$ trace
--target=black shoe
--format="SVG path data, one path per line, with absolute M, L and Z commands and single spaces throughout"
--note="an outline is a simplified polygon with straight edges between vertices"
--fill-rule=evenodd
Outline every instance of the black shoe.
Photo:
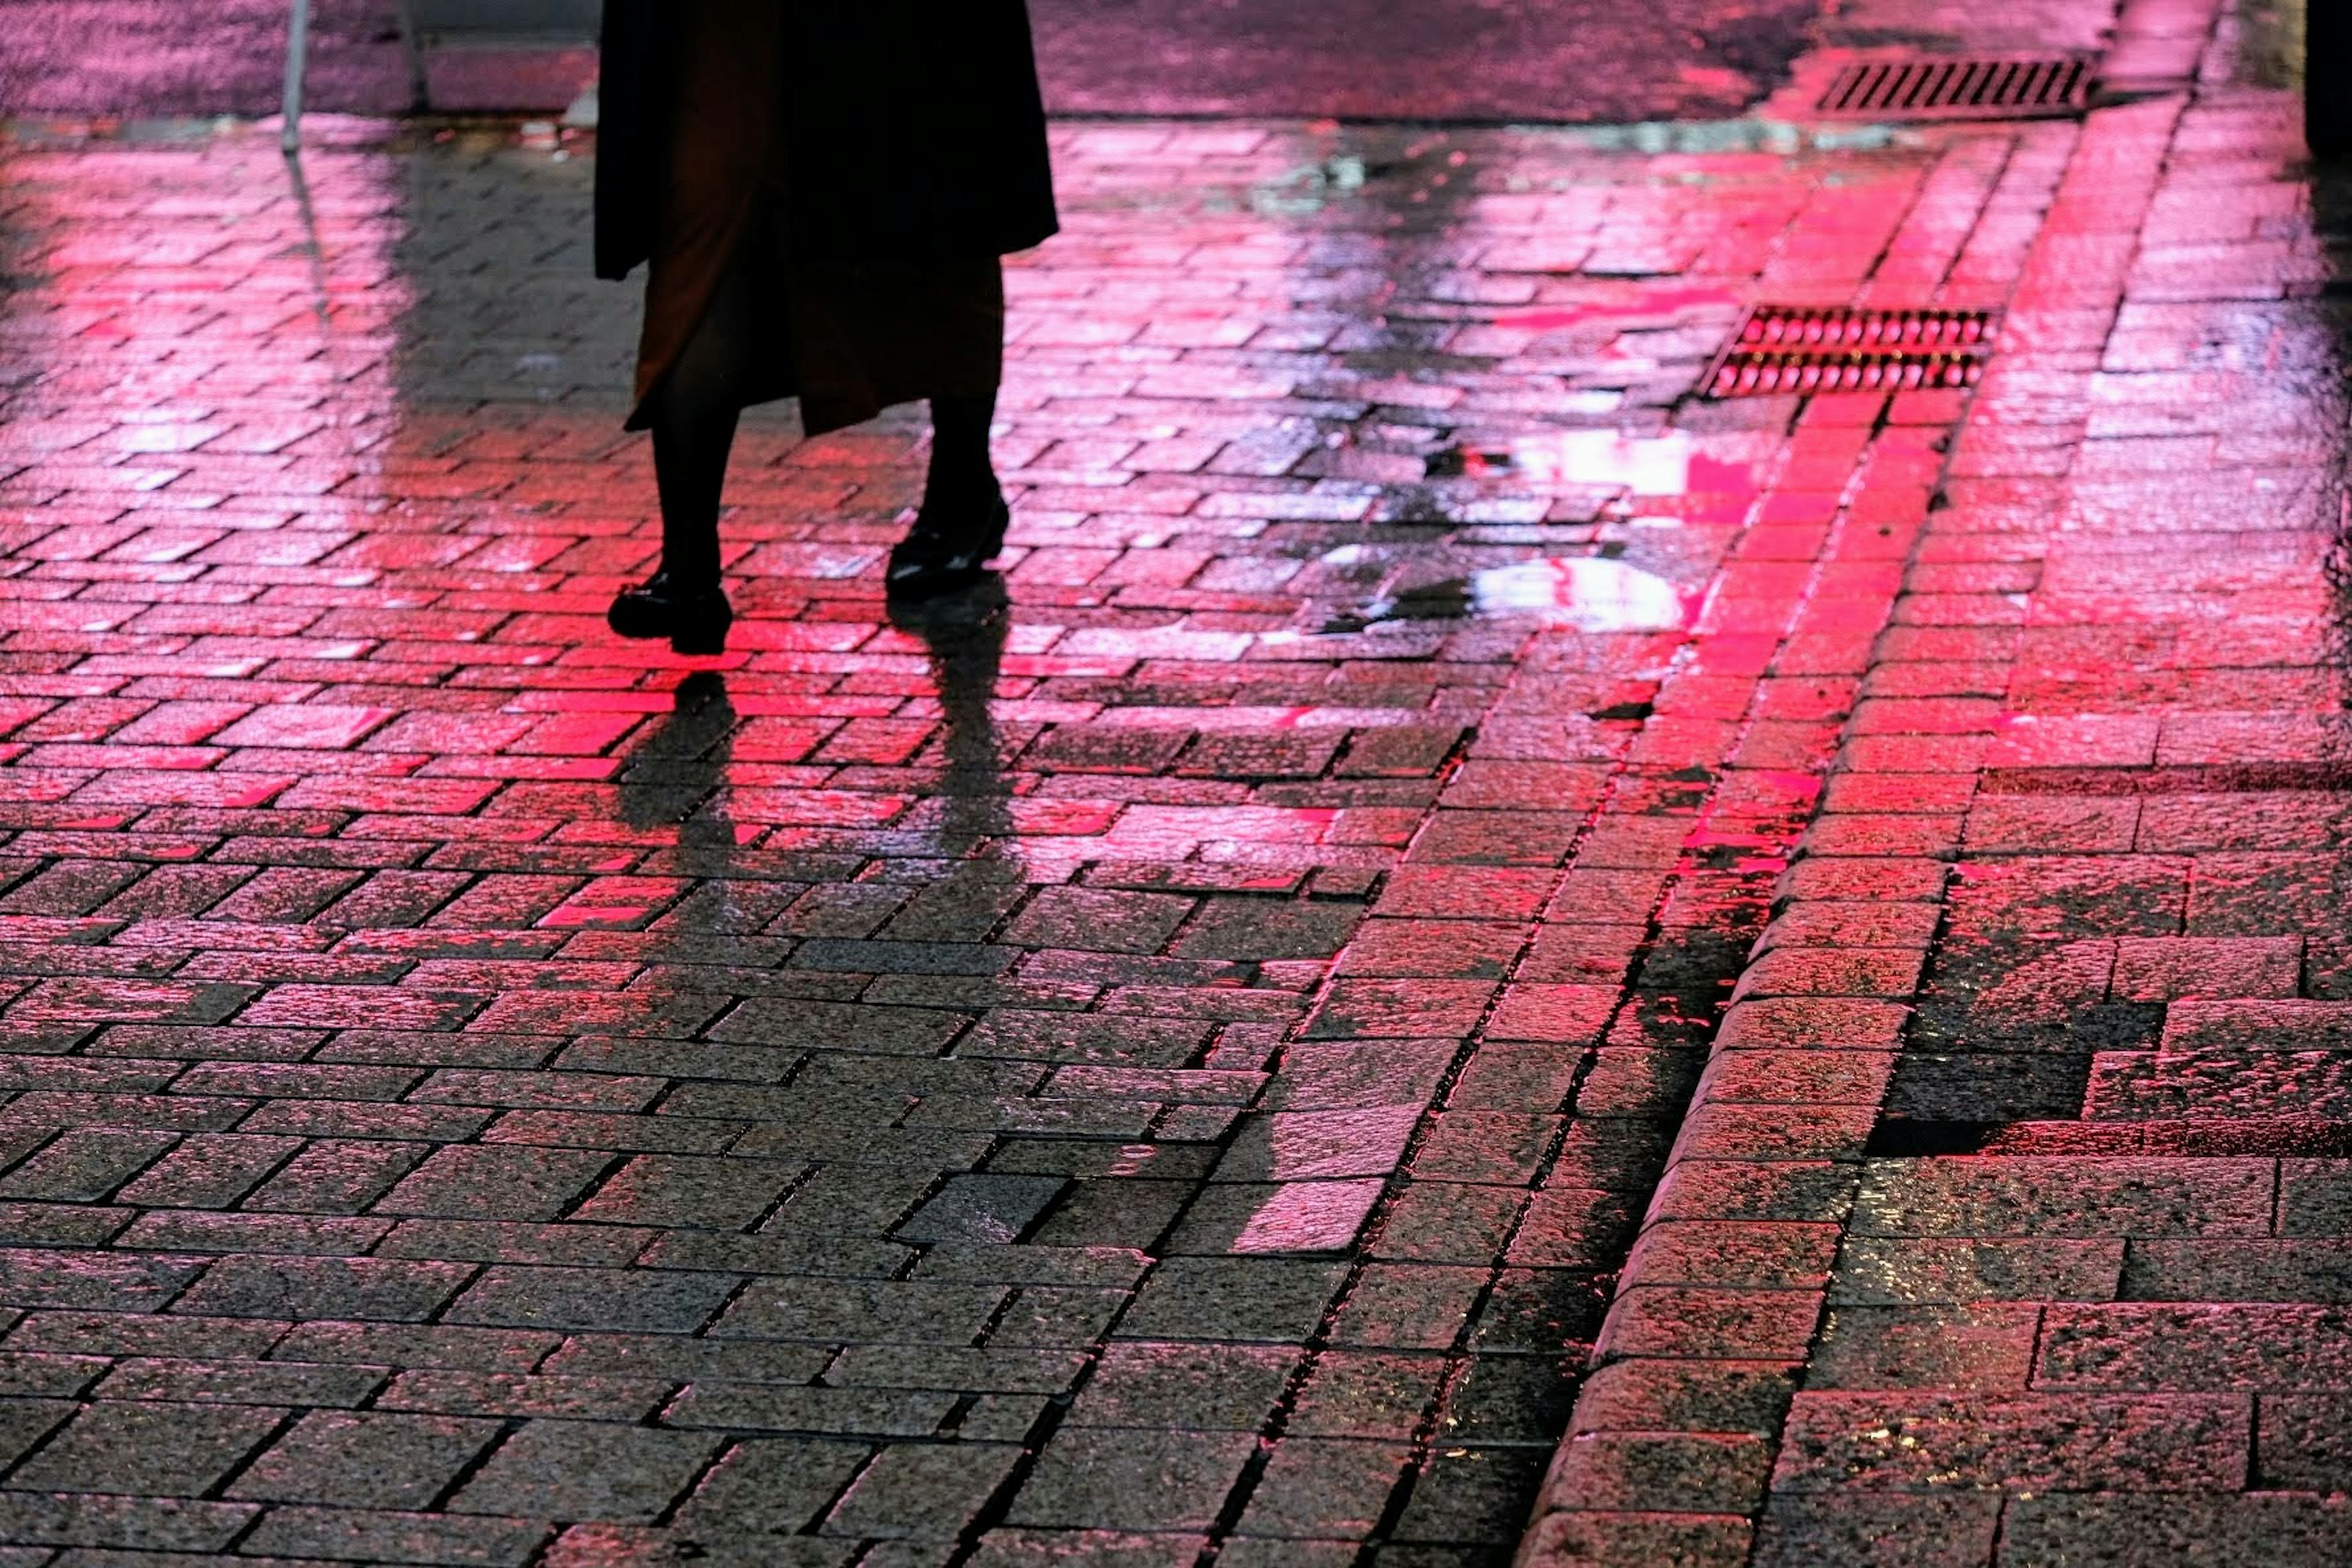
M 1009 507 L 999 492 L 985 503 L 984 520 L 976 530 L 961 519 L 942 524 L 928 512 L 919 516 L 907 536 L 891 551 L 886 574 L 886 596 L 894 601 L 913 602 L 938 597 L 971 586 L 989 576 L 987 563 L 1002 550 L 1010 521 Z
M 668 639 L 674 651 L 682 655 L 712 655 L 722 653 L 734 614 L 723 590 L 715 585 L 699 591 L 680 592 L 662 571 L 645 583 L 624 590 L 614 598 L 606 617 L 612 630 L 625 638 Z

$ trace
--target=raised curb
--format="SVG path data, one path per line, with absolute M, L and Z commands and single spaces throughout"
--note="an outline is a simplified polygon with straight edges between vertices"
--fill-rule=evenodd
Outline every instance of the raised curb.
M 1887 616 L 1822 804 L 1739 983 L 1595 1348 L 1594 1363 L 1518 1555 L 1520 1568 L 1738 1568 L 1752 1557 L 1785 1418 L 1823 1314 L 1827 1287 L 1918 981 L 1930 950 L 1963 820 L 1997 725 L 1996 703 L 1955 722 L 1936 689 L 1931 612 L 1953 563 L 1971 559 L 1966 490 L 1971 442 L 2025 416 L 2081 437 L 2081 396 L 2118 308 L 2166 156 L 2220 9 L 2213 0 L 2133 0 L 2118 23 L 2116 50 L 2135 82 L 2175 90 L 2094 111 L 2076 137 L 2011 296 L 2000 351 L 1966 416 L 1934 517 L 1924 525 Z

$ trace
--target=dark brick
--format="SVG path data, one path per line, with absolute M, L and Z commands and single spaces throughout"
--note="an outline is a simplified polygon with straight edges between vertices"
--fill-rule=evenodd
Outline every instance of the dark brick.
M 529 1423 L 507 1440 L 447 1504 L 452 1512 L 571 1520 L 649 1520 L 665 1510 L 686 1490 L 719 1447 L 717 1439 L 698 1435 L 591 1424 L 541 1420 Z
M 646 1226 L 740 1229 L 761 1218 L 805 1167 L 772 1161 L 651 1154 L 636 1156 L 572 1212 L 572 1218 Z
M 863 1443 L 760 1439 L 737 1444 L 706 1477 L 677 1515 L 680 1530 L 691 1536 L 701 1532 L 720 1542 L 733 1542 L 747 1537 L 793 1535 L 817 1520 L 865 1464 L 874 1450 Z
M 240 1544 L 253 1552 L 290 1558 L 396 1563 L 478 1563 L 516 1568 L 530 1560 L 551 1532 L 547 1523 L 534 1520 L 280 1506 L 270 1509 Z
M 2291 1495 L 2226 1495 L 2214 1498 L 2139 1495 L 2050 1496 L 2012 1500 L 2003 1521 L 2003 1560 L 2021 1563 L 2053 1563 L 2071 1560 L 2124 1568 L 2213 1568 L 2250 1562 L 2316 1568 L 2338 1555 L 2347 1522 L 2345 1500 Z
M 200 1497 L 208 1491 L 279 1426 L 287 1414 L 280 1409 L 223 1405 L 124 1403 L 86 1406 L 60 1434 L 11 1474 L 12 1484 L 39 1491 L 127 1493 L 150 1497 Z
M 535 1220 L 553 1218 L 588 1187 L 612 1159 L 601 1152 L 516 1146 L 465 1146 L 438 1148 L 373 1206 L 378 1212 L 448 1217 Z
M 448 1323 L 575 1330 L 691 1333 L 700 1328 L 730 1296 L 738 1282 L 730 1276 L 634 1270 L 535 1268 L 496 1266 L 487 1270 L 444 1315 Z
M 1374 1535 L 1391 1495 L 1411 1461 L 1411 1448 L 1402 1445 L 1295 1436 L 1277 1444 L 1235 1529 L 1244 1536 L 1359 1540 Z
M 1970 1568 L 1991 1560 L 2000 1500 L 1996 1494 L 1958 1495 L 1890 1494 L 1849 1491 L 1824 1495 L 1786 1495 L 1775 1498 L 1759 1531 L 1756 1561 L 1759 1568 Z
M 967 1531 L 981 1510 L 1024 1456 L 1016 1446 L 959 1443 L 952 1445 L 894 1444 L 882 1449 L 860 1473 L 827 1515 L 823 1528 L 826 1533 L 856 1537 L 953 1542 Z
M 234 1482 L 228 1494 L 234 1498 L 374 1510 L 417 1510 L 430 1505 L 477 1455 L 500 1434 L 498 1422 L 391 1414 L 317 1412 L 303 1416 Z
M 2084 1491 L 2147 1489 L 2159 1477 L 2164 1486 L 2211 1489 L 2237 1487 L 2245 1477 L 2252 1433 L 2251 1402 L 2241 1397 L 2172 1394 L 2137 1396 L 2055 1394 L 1982 1398 L 1909 1391 L 1860 1394 L 1800 1394 L 1793 1405 L 1774 1484 L 1786 1491 L 1820 1491 L 1857 1486 L 1877 1490 L 1932 1491 L 1954 1485 Z
M 296 1319 L 336 1319 L 423 1321 L 454 1296 L 474 1271 L 469 1264 L 336 1258 L 229 1258 L 213 1265 L 197 1282 L 173 1302 L 172 1310 L 211 1316 Z
M 1015 1500 L 1009 1523 L 1041 1527 L 1164 1531 L 1205 1530 L 1215 1521 L 1247 1458 L 1257 1448 L 1255 1436 L 1244 1433 L 1213 1435 L 1074 1428 L 1057 1436 L 1047 1447 Z
M 1344 1264 L 1267 1259 L 1171 1258 L 1150 1276 L 1137 1302 L 1118 1326 L 1124 1338 L 1244 1340 L 1295 1342 L 1312 1331 L 1329 1307 L 1346 1270 Z

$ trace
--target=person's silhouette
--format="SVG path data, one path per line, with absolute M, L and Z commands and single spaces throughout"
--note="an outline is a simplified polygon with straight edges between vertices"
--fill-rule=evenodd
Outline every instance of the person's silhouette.
M 620 636 L 668 639 L 680 653 L 719 652 L 733 612 L 721 586 L 718 514 L 739 412 L 751 404 L 794 395 L 812 436 L 865 419 L 895 403 L 929 399 L 935 429 L 929 479 L 914 527 L 892 552 L 886 584 L 893 597 L 918 600 L 970 584 L 1002 545 L 1010 518 L 989 458 L 989 437 L 1002 367 L 1004 304 L 1000 257 L 1038 243 L 1057 228 L 1044 116 L 1024 0 L 908 0 L 887 6 L 813 5 L 774 0 L 607 0 L 597 169 L 596 271 L 615 279 L 650 262 L 631 428 L 651 430 L 664 526 L 660 570 L 614 598 L 607 618 Z

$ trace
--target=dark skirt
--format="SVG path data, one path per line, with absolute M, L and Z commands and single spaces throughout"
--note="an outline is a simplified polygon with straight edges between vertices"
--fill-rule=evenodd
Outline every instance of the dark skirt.
M 782 105 L 781 11 L 774 0 L 681 0 L 675 116 L 662 212 L 649 273 L 630 428 L 645 428 L 663 379 L 702 322 L 730 267 L 751 274 L 754 342 L 739 398 L 744 405 L 797 395 L 804 428 L 812 436 L 863 421 L 892 405 L 926 398 L 992 396 L 1001 380 L 1004 311 L 1001 262 L 992 255 L 963 259 L 852 262 L 795 260 L 788 219 L 791 159 Z

